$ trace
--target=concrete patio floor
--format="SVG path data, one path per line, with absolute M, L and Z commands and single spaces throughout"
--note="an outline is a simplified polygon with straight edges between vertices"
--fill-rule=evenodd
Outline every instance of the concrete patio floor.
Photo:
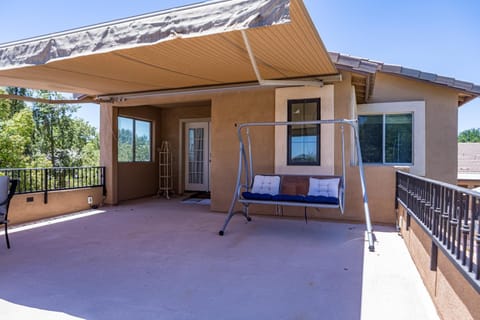
M 0 239 L 1 280 L 0 285 L 0 319 L 367 319 L 439 319 L 401 238 L 389 227 L 376 227 L 376 253 L 368 252 L 363 225 L 327 222 L 310 220 L 307 225 L 303 220 L 253 216 L 253 221 L 247 224 L 241 216 L 234 216 L 224 237 L 219 237 L 217 233 L 226 215 L 210 212 L 208 206 L 185 204 L 177 200 L 143 199 L 89 213 L 76 215 L 77 219 L 26 230 L 19 230 L 10 234 L 12 250 L 5 249 L 3 234 Z

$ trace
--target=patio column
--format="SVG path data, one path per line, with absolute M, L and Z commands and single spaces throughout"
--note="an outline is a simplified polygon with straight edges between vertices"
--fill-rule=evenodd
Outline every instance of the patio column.
M 118 204 L 117 171 L 117 124 L 118 108 L 113 106 L 111 103 L 100 103 L 100 164 L 106 168 L 106 176 L 105 180 L 107 193 L 104 202 L 107 204 Z

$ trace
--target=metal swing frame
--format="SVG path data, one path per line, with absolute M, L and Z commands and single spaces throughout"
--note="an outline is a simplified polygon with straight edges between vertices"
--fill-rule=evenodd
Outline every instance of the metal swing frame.
M 361 152 L 358 130 L 358 119 L 333 119 L 331 120 L 301 121 L 299 122 L 263 122 L 245 123 L 237 125 L 237 133 L 239 141 L 239 152 L 238 169 L 235 189 L 229 210 L 228 215 L 222 228 L 219 232 L 219 235 L 223 236 L 227 226 L 231 219 L 236 213 L 240 213 L 245 217 L 247 221 L 251 221 L 248 211 L 249 204 L 265 204 L 281 206 L 296 206 L 305 207 L 324 208 L 339 208 L 342 214 L 344 210 L 345 193 L 345 147 L 343 126 L 349 126 L 353 133 L 359 171 L 363 201 L 366 229 L 369 246 L 369 251 L 374 251 L 374 236 L 371 223 L 364 169 Z M 266 200 L 255 200 L 243 199 L 241 195 L 242 189 L 249 191 L 253 183 L 254 173 L 250 131 L 249 129 L 253 127 L 282 126 L 290 126 L 292 125 L 340 125 L 342 128 L 342 174 L 339 189 L 339 201 L 338 205 L 330 204 L 295 202 L 290 202 Z M 234 211 L 237 201 L 243 205 L 243 211 Z M 242 131 L 245 128 L 246 143 L 245 143 Z M 242 184 L 242 176 L 245 177 L 245 184 Z

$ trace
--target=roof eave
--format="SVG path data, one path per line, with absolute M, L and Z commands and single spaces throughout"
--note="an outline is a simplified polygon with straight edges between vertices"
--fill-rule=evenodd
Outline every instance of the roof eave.
M 331 58 L 338 68 L 344 70 L 365 75 L 374 78 L 374 75 L 378 72 L 389 74 L 427 83 L 444 87 L 458 91 L 458 107 L 480 96 L 480 86 L 473 83 L 459 80 L 450 77 L 446 77 L 431 73 L 421 71 L 416 69 L 408 68 L 398 65 L 385 64 L 385 63 L 333 52 L 329 52 Z

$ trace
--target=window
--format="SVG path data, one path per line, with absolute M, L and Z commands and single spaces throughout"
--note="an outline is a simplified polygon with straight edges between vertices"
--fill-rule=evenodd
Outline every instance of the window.
M 306 164 L 296 165 L 290 165 L 288 159 L 291 158 L 292 149 L 288 142 L 290 138 L 288 136 L 289 130 L 288 126 L 275 126 L 274 169 L 275 174 L 295 174 L 302 175 L 306 174 L 315 175 L 333 175 L 335 172 L 335 161 L 334 156 L 335 144 L 333 143 L 335 138 L 335 127 L 332 125 L 321 125 L 319 129 L 320 134 L 316 137 L 318 140 L 318 163 L 310 165 Z M 304 102 L 305 100 L 310 101 L 315 101 L 318 106 L 317 115 L 313 120 L 334 119 L 334 85 L 329 84 L 322 87 L 287 87 L 275 89 L 275 122 L 285 122 L 292 118 L 289 115 L 289 105 L 297 101 Z
M 151 122 L 138 120 L 124 117 L 118 117 L 118 162 L 147 162 L 151 161 Z
M 287 165 L 320 165 L 320 125 L 293 125 L 288 127 L 287 136 Z M 310 99 L 288 100 L 288 121 L 313 121 L 320 120 L 320 98 L 315 99 Z
M 362 154 L 362 159 L 364 163 L 397 164 L 413 164 L 413 117 L 412 113 L 406 113 L 404 114 L 383 114 L 361 115 L 358 117 L 359 123 L 359 135 Z

